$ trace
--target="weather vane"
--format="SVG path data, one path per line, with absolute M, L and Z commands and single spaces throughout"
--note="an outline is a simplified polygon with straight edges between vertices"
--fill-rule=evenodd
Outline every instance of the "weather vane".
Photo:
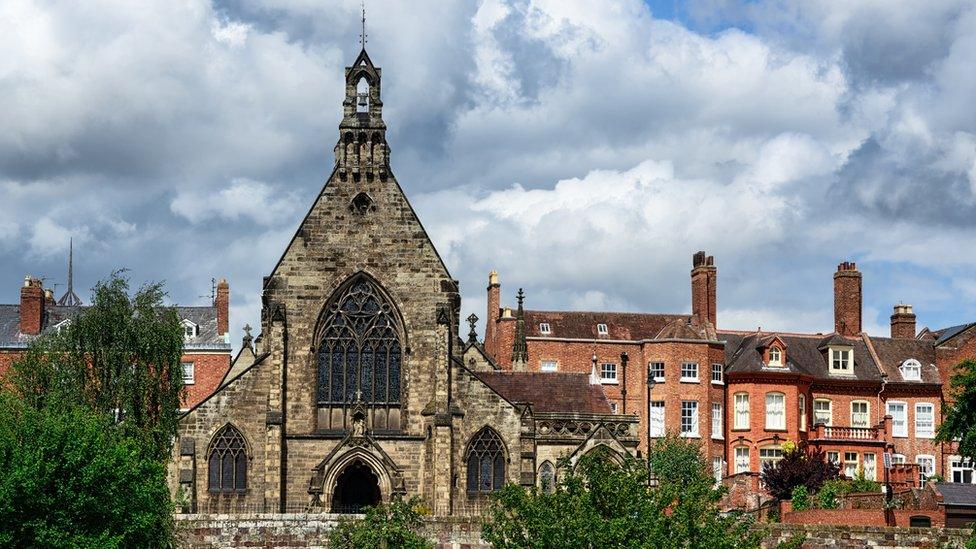
M 362 32 L 360 36 L 360 40 L 362 48 L 365 49 L 365 45 L 367 42 L 367 35 L 365 29 L 365 24 L 366 20 L 365 15 L 365 2 L 363 1 L 361 2 L 362 14 L 361 22 L 362 24 Z

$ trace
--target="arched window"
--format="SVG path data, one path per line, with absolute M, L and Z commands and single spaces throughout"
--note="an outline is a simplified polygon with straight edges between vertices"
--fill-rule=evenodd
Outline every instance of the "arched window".
M 780 347 L 776 346 L 772 346 L 769 350 L 769 366 L 782 366 L 782 360 L 781 351 Z
M 473 437 L 468 451 L 467 464 L 467 492 L 472 493 L 487 493 L 501 489 L 505 481 L 505 454 L 501 438 L 495 430 L 487 427 L 480 431 Z
M 919 361 L 915 359 L 909 359 L 904 361 L 901 367 L 901 372 L 904 380 L 921 380 L 921 365 Z
M 370 86 L 366 77 L 362 77 L 357 84 L 357 112 L 368 112 L 369 108 L 369 96 Z
M 241 432 L 232 425 L 228 424 L 215 434 L 208 452 L 208 488 L 210 492 L 219 493 L 240 493 L 245 491 L 247 486 L 247 469 L 248 461 L 245 441 Z
M 555 468 L 551 462 L 546 461 L 540 466 L 539 473 L 539 484 L 542 491 L 546 493 L 551 493 L 555 492 L 556 476 Z
M 362 402 L 366 404 L 399 405 L 401 396 L 401 372 L 402 346 L 395 308 L 373 281 L 364 275 L 360 275 L 349 282 L 328 307 L 318 355 L 318 400 L 320 405 L 339 407 L 355 402 Z

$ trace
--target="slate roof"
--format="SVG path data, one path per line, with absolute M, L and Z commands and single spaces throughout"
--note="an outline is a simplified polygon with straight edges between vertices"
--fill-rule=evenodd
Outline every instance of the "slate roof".
M 691 320 L 691 315 L 605 312 L 545 311 L 525 310 L 526 333 L 527 337 L 540 337 L 582 339 L 638 340 L 653 339 L 667 326 L 675 321 L 686 323 Z M 608 335 L 597 334 L 597 324 L 607 324 Z M 541 334 L 539 325 L 544 322 L 550 325 L 551 333 Z
M 941 384 L 941 377 L 936 364 L 935 346 L 931 340 L 872 337 L 870 339 L 881 363 L 881 368 L 888 376 L 888 381 L 905 381 L 901 374 L 900 365 L 905 361 L 912 358 L 918 360 L 921 365 L 921 383 L 928 383 Z
M 946 328 L 932 332 L 937 335 L 936 345 L 940 345 L 946 341 L 952 338 L 976 324 L 976 323 L 967 323 Z
M 230 350 L 230 344 L 217 333 L 217 308 L 212 306 L 183 307 L 183 306 L 174 307 L 180 319 L 189 320 L 198 325 L 198 336 L 187 340 L 185 347 L 190 350 L 205 349 Z M 20 333 L 20 320 L 19 305 L 0 304 L 0 348 L 25 348 L 33 337 Z M 88 306 L 68 306 L 48 305 L 45 310 L 45 325 L 41 328 L 43 332 L 49 331 L 60 322 L 76 316 L 85 310 Z
M 936 483 L 936 488 L 943 498 L 942 505 L 961 507 L 976 507 L 976 485 L 959 483 Z
M 481 380 L 507 400 L 514 403 L 531 404 L 534 412 L 545 413 L 612 413 L 609 403 L 601 385 L 589 383 L 589 375 L 580 373 L 543 372 L 473 371 L 472 374 Z
M 850 379 L 868 381 L 881 381 L 881 371 L 873 359 L 864 341 L 860 338 L 841 338 L 835 334 L 794 334 L 770 332 L 757 333 L 727 332 L 719 331 L 719 338 L 726 341 L 726 373 L 745 372 L 785 372 L 810 376 L 816 379 Z M 853 347 L 854 355 L 854 376 L 837 376 L 828 374 L 828 359 L 823 348 L 828 344 L 844 343 Z M 785 343 L 787 363 L 783 368 L 764 367 L 762 359 L 761 343 L 771 335 L 776 335 Z

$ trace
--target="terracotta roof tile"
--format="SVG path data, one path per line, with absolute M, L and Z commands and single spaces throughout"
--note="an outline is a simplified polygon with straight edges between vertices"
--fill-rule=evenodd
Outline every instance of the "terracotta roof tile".
M 590 413 L 611 413 L 611 408 L 601 385 L 589 383 L 589 375 L 578 373 L 543 372 L 492 372 L 479 371 L 471 372 L 506 399 L 514 403 L 531 404 L 535 412 Z
M 690 320 L 690 315 L 602 312 L 548 311 L 525 310 L 527 337 L 546 337 L 580 339 L 636 340 L 653 339 L 669 324 L 676 320 L 686 322 Z M 597 324 L 606 324 L 609 332 L 605 335 L 598 334 Z M 549 323 L 550 333 L 542 334 L 540 330 L 540 323 Z

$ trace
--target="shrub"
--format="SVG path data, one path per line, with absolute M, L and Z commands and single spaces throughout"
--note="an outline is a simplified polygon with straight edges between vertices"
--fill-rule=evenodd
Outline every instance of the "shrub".
M 828 481 L 822 485 L 817 495 L 820 508 L 825 509 L 836 509 L 838 505 L 837 497 L 840 493 L 838 487 L 838 481 Z
M 793 488 L 791 500 L 793 510 L 800 511 L 805 510 L 810 508 L 810 504 L 809 493 L 805 485 L 800 485 Z
M 793 489 L 798 486 L 805 486 L 808 492 L 816 492 L 824 482 L 838 478 L 839 474 L 839 469 L 837 465 L 827 460 L 824 452 L 816 448 L 812 448 L 802 442 L 784 452 L 783 459 L 774 464 L 765 466 L 761 473 L 762 481 L 772 496 L 781 500 L 790 499 Z
M 426 510 L 420 498 L 415 496 L 408 501 L 395 501 L 389 504 L 366 508 L 365 517 L 358 519 L 341 519 L 329 535 L 329 547 L 337 549 L 371 549 L 385 547 L 391 548 L 418 549 L 432 548 L 433 544 L 419 533 Z
M 859 468 L 855 477 L 849 481 L 849 489 L 848 493 L 879 492 L 881 488 L 881 484 L 877 481 L 866 479 L 863 468 Z

